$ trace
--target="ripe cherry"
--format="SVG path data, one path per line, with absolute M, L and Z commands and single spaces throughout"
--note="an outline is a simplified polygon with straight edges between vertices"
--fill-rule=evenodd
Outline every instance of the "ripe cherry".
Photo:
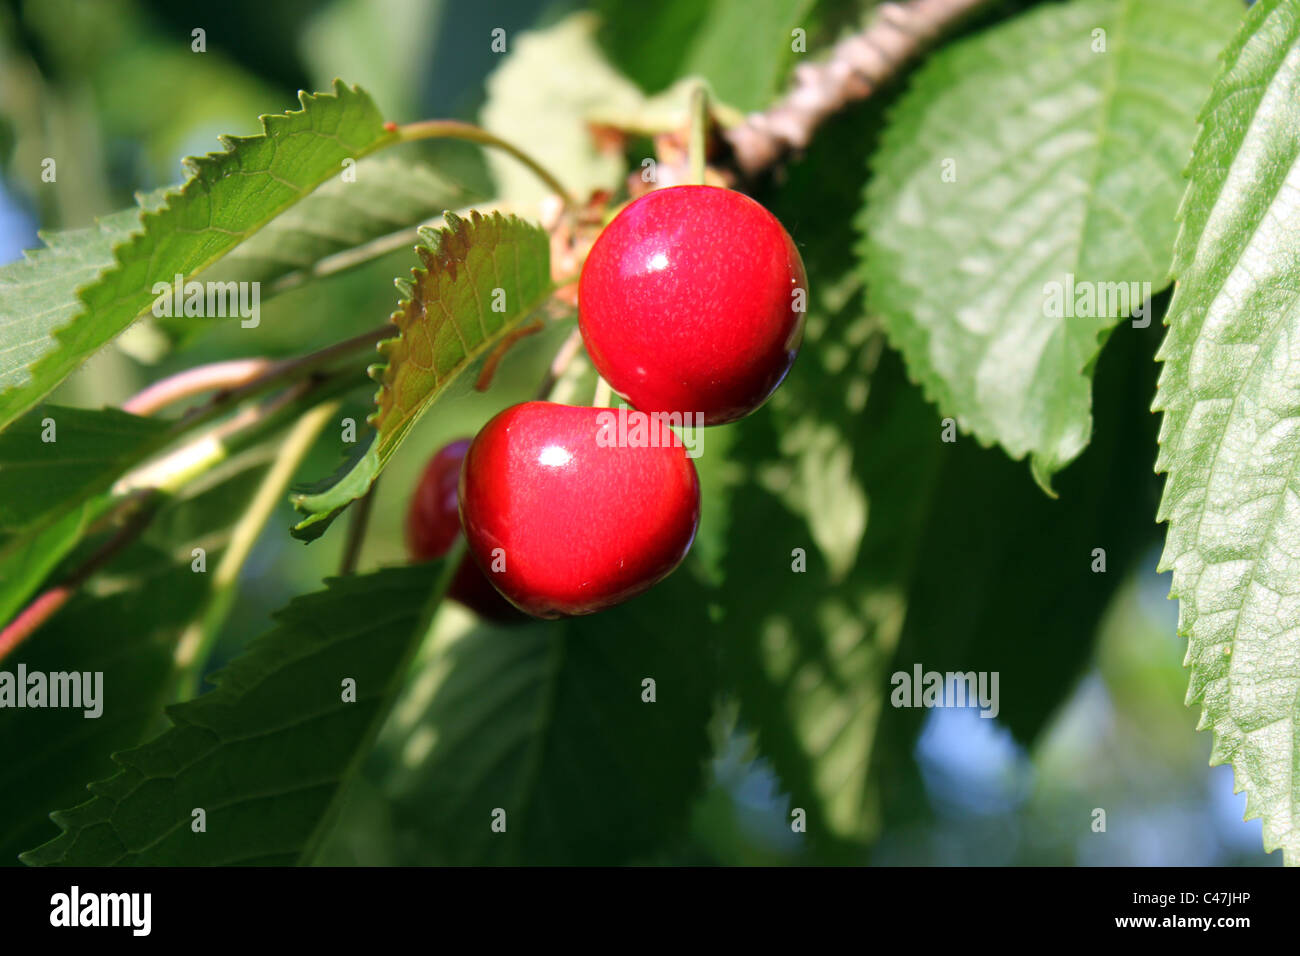
M 681 444 L 617 446 L 614 427 L 601 432 L 614 411 L 529 401 L 504 410 L 484 426 L 471 445 L 460 480 L 460 510 L 470 551 L 491 582 L 517 607 L 537 617 L 587 614 L 615 605 L 651 587 L 674 570 L 690 548 L 699 521 L 699 486 L 695 468 Z
M 643 412 L 702 412 L 704 424 L 721 424 L 742 418 L 761 405 L 780 384 L 795 359 L 802 336 L 807 282 L 801 257 L 781 223 L 758 203 L 732 189 L 692 185 L 655 189 L 629 204 L 599 235 L 583 267 L 579 287 L 580 328 L 593 363 L 612 388 Z
M 426 561 L 441 557 L 449 551 L 461 531 L 458 504 L 458 486 L 463 461 L 470 446 L 470 439 L 461 439 L 450 443 L 438 451 L 424 468 L 409 506 L 406 527 L 408 552 L 415 561 Z M 446 594 L 489 620 L 502 621 L 523 619 L 518 611 L 502 598 L 468 555 L 463 556 Z

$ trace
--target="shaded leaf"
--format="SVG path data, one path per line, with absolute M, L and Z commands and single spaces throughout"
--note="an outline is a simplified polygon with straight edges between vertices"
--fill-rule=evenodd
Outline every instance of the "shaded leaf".
M 277 627 L 248 646 L 246 652 L 213 677 L 217 688 L 194 700 L 167 708 L 174 726 L 147 744 L 113 755 L 121 769 L 115 776 L 91 785 L 91 801 L 52 815 L 64 833 L 21 858 L 31 865 L 215 865 L 293 863 L 311 854 L 341 785 L 347 780 L 384 720 L 428 621 L 424 614 L 436 596 L 433 566 L 424 565 L 329 581 L 327 590 L 297 599 L 279 614 Z M 206 833 L 191 830 L 193 808 L 206 809 Z M 343 683 L 355 680 L 356 702 L 343 701 Z
M 880 710 L 887 705 L 888 669 L 906 617 L 906 593 L 938 463 L 938 423 L 918 391 L 906 383 L 898 357 L 886 352 L 870 369 L 870 390 L 853 435 L 851 468 L 866 501 L 865 535 L 850 567 L 837 580 L 823 559 L 807 523 L 783 503 L 803 478 L 782 451 L 781 418 L 761 411 L 745 421 L 734 454 L 767 475 L 761 485 L 746 483 L 734 493 L 727 565 L 728 592 L 719 595 L 726 635 L 723 656 L 727 674 L 739 696 L 742 721 L 756 732 L 760 752 L 771 761 L 794 806 L 806 811 L 809 837 L 830 854 L 851 853 L 874 835 L 878 822 L 870 764 Z M 827 387 L 824 400 L 843 399 L 845 391 Z M 827 408 L 827 421 L 838 420 Z M 804 571 L 795 565 L 802 554 Z
M 83 500 L 96 485 L 115 476 L 170 428 L 167 421 L 145 418 L 110 408 L 96 410 L 46 405 L 29 413 L 0 435 L 0 531 L 16 532 L 37 525 L 67 500 Z
M 715 650 L 701 590 L 680 570 L 645 596 L 597 615 L 518 627 L 439 632 L 380 740 L 390 771 L 382 783 L 395 823 L 409 845 L 401 863 L 617 864 L 654 851 L 685 828 L 691 802 L 702 786 L 708 749 L 707 726 L 715 692 Z M 493 832 L 493 813 L 504 810 L 506 831 Z M 647 677 L 655 681 L 655 702 L 642 700 Z
M 6 710 L 0 725 L 0 865 L 18 864 L 18 854 L 56 833 L 48 813 L 84 799 L 87 777 L 114 771 L 109 755 L 116 750 L 137 745 L 162 718 L 176 632 L 191 615 L 207 583 L 203 575 L 192 573 L 188 565 L 170 565 L 155 552 L 158 564 L 153 573 L 133 580 L 129 588 L 105 595 L 82 592 L 4 662 L 5 669 L 13 673 L 21 663 L 28 672 L 102 674 L 100 716 L 86 718 L 84 708 Z
M 597 20 L 591 13 L 578 12 L 545 29 L 525 32 L 513 39 L 509 54 L 487 80 L 487 100 L 481 112 L 482 126 L 530 154 L 581 199 L 595 189 L 616 189 L 626 167 L 620 152 L 601 149 L 588 128 L 587 115 L 591 110 L 618 111 L 640 105 L 641 93 L 604 58 L 593 39 Z M 510 156 L 494 153 L 487 158 L 500 195 L 518 202 L 537 202 L 551 192 L 532 172 Z

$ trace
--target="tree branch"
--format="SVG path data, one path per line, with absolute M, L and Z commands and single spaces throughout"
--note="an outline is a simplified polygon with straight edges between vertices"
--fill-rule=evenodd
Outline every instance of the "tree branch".
M 178 401 L 204 392 L 232 390 L 256 380 L 276 364 L 268 358 L 250 358 L 218 362 L 191 368 L 151 384 L 123 403 L 122 409 L 135 415 L 148 416 Z
M 789 151 L 806 147 L 820 123 L 852 101 L 864 99 L 953 26 L 990 0 L 911 0 L 905 3 L 883 3 L 874 11 L 871 23 L 863 30 L 838 42 L 826 61 L 797 66 L 790 91 L 767 110 L 749 115 L 743 124 L 724 132 L 742 172 L 752 176 L 778 162 Z

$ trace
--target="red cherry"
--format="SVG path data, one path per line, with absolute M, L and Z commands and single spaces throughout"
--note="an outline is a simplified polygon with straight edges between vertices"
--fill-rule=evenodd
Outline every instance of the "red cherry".
M 690 548 L 699 519 L 699 485 L 694 466 L 681 445 L 619 447 L 599 435 L 612 410 L 529 401 L 506 409 L 491 420 L 474 439 L 465 462 L 460 485 L 461 515 L 471 553 L 491 582 L 519 608 L 537 617 L 587 614 L 615 605 L 651 587 L 674 570 Z
M 408 550 L 413 560 L 424 561 L 442 557 L 452 546 L 461 530 L 458 506 L 458 487 L 463 461 L 471 443 L 468 438 L 450 442 L 437 452 L 424 469 L 409 506 L 406 526 Z M 522 619 L 518 611 L 501 597 L 472 560 L 464 555 L 448 587 L 447 595 L 484 617 L 499 622 Z
M 655 189 L 629 204 L 599 235 L 584 265 L 579 286 L 580 329 L 594 365 L 612 388 L 643 412 L 703 412 L 705 425 L 739 420 L 760 406 L 778 387 L 794 361 L 802 336 L 807 280 L 800 255 L 779 221 L 754 200 L 729 189 L 693 185 Z
M 441 557 L 450 549 L 461 530 L 457 502 L 459 478 L 463 460 L 470 445 L 470 439 L 461 439 L 450 443 L 438 451 L 425 467 L 410 503 L 406 525 L 408 550 L 414 560 L 425 561 Z

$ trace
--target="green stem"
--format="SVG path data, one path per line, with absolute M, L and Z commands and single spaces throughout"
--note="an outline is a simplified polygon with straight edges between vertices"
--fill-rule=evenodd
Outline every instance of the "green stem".
M 397 132 L 400 142 L 409 142 L 426 139 L 447 138 L 463 140 L 498 149 L 510 155 L 526 166 L 540 178 L 551 190 L 562 198 L 566 208 L 571 214 L 576 213 L 578 205 L 574 198 L 558 179 L 540 163 L 521 149 L 482 128 L 470 123 L 452 120 L 427 120 L 399 126 Z
M 207 597 L 199 614 L 181 635 L 173 655 L 178 672 L 178 699 L 190 699 L 197 694 L 202 672 L 233 603 L 239 575 L 253 547 L 278 503 L 282 500 L 293 475 L 323 429 L 340 406 L 336 400 L 318 405 L 300 417 L 281 444 L 279 453 L 247 509 L 234 528 L 231 538 L 214 573 Z

